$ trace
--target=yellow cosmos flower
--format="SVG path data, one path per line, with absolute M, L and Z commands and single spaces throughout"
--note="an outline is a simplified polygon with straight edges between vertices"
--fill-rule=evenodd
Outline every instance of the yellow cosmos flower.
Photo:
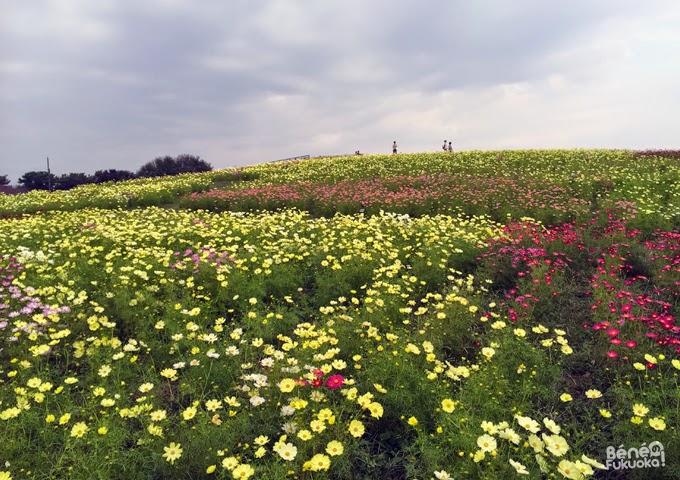
M 381 384 L 375 383 L 373 385 L 376 390 L 377 391 L 381 393 L 385 394 L 388 392 Z
M 350 434 L 356 438 L 360 438 L 365 432 L 365 428 L 362 422 L 358 420 L 352 420 L 349 425 L 348 429 L 350 433 Z
M 582 474 L 575 463 L 567 460 L 561 460 L 558 466 L 558 471 L 564 478 L 572 480 L 578 480 L 583 478 Z
M 377 402 L 373 402 L 368 405 L 368 408 L 370 412 L 372 417 L 377 418 L 381 418 L 383 415 L 383 408 L 381 404 Z
M 600 463 L 600 462 L 585 455 L 582 455 L 580 460 L 587 464 L 599 469 L 606 469 L 605 465 Z
M 164 454 L 162 455 L 166 460 L 172 464 L 181 457 L 183 451 L 181 447 L 181 444 L 172 442 L 168 446 L 164 447 Z
M 649 411 L 649 410 L 645 405 L 637 403 L 633 405 L 632 409 L 635 416 L 644 417 Z
M 546 449 L 556 457 L 560 457 L 564 455 L 570 448 L 565 439 L 558 435 L 549 435 L 543 434 L 542 436 Z
M 521 475 L 528 475 L 529 473 L 525 465 L 524 465 L 519 462 L 509 459 L 509 463 L 515 468 L 516 472 Z
M 544 443 L 537 435 L 533 434 L 531 434 L 528 438 L 528 442 L 534 451 L 537 454 L 542 452 L 544 448 Z
M 164 368 L 160 373 L 160 375 L 171 380 L 176 380 L 177 378 L 177 370 L 176 370 L 172 368 Z
M 212 399 L 205 402 L 206 411 L 207 410 L 211 412 L 214 412 L 219 409 L 224 408 L 222 407 L 222 403 L 220 400 Z
M 324 422 L 320 420 L 312 420 L 310 423 L 310 427 L 312 431 L 316 433 L 320 433 L 324 431 L 326 427 Z
M 231 457 L 227 457 L 222 460 L 222 467 L 228 470 L 232 470 L 237 466 L 238 466 L 239 462 L 237 458 L 233 456 L 229 456 Z
M 479 448 L 480 448 L 482 452 L 491 452 L 497 449 L 497 443 L 495 438 L 487 434 L 485 434 L 477 438 L 477 444 Z
M 144 383 L 138 387 L 138 390 L 143 393 L 146 393 L 152 390 L 154 386 L 152 383 Z
M 73 437 L 80 438 L 84 436 L 90 428 L 84 423 L 86 422 L 79 422 L 75 424 L 74 424 L 71 431 L 70 435 Z
M 447 399 L 442 400 L 441 405 L 442 403 L 442 410 L 447 413 L 452 413 L 455 409 L 455 402 L 452 400 L 447 398 Z
M 29 379 L 27 382 L 27 386 L 31 388 L 39 388 L 42 383 L 42 380 L 39 378 L 34 377 L 34 378 Z
M 297 447 L 294 444 L 290 443 L 277 442 L 274 447 L 274 451 L 279 454 L 282 459 L 286 461 L 290 461 L 294 460 L 297 455 L 298 451 Z
M 288 378 L 282 380 L 279 384 L 280 389 L 283 393 L 287 393 L 292 392 L 296 385 L 295 380 Z
M 540 424 L 536 421 L 528 417 L 517 415 L 515 417 L 520 426 L 526 430 L 532 433 L 537 433 L 540 429 Z
M 601 398 L 602 394 L 599 390 L 595 389 L 590 389 L 585 392 L 586 397 L 590 399 L 594 399 Z
M 191 406 L 185 409 L 182 414 L 184 420 L 189 420 L 193 419 L 196 415 L 197 411 L 196 407 Z
M 331 464 L 330 458 L 323 454 L 316 454 L 309 460 L 310 464 L 310 470 L 315 471 L 324 471 L 328 470 Z
M 329 442 L 326 447 L 326 453 L 327 453 L 332 456 L 338 456 L 344 453 L 344 447 L 342 443 L 338 441 L 332 440 L 334 441 Z
M 255 474 L 255 469 L 248 464 L 241 464 L 232 470 L 232 475 L 234 479 L 246 479 L 250 477 Z
M 482 355 L 488 360 L 490 360 L 495 354 L 495 349 L 491 347 L 483 347 L 481 351 Z
M 665 430 L 666 426 L 665 422 L 662 418 L 658 417 L 653 417 L 655 418 L 650 418 L 648 421 L 650 426 L 654 429 L 660 431 Z

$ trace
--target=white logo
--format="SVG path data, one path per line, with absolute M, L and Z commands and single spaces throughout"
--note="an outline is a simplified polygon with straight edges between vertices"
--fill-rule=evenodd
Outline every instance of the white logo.
M 623 445 L 619 445 L 618 449 L 612 446 L 607 447 L 606 452 L 607 457 L 606 464 L 606 468 L 616 470 L 640 468 L 646 468 L 661 467 L 665 466 L 665 460 L 664 445 L 657 441 L 653 441 L 647 446 L 645 442 L 638 448 L 634 448 L 625 449 Z

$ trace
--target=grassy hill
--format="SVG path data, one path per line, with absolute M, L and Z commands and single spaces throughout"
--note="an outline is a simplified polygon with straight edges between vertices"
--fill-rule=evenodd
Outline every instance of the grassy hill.
M 65 192 L 0 195 L 0 379 L 0 476 L 19 478 L 467 478 L 676 478 L 680 473 L 679 423 L 680 328 L 677 324 L 680 273 L 680 161 L 672 155 L 611 150 L 548 150 L 370 155 L 282 162 L 200 174 L 81 187 Z

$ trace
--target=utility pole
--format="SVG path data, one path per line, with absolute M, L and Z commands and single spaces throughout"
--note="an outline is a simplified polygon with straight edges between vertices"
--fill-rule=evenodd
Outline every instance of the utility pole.
M 51 192 L 51 177 L 49 161 L 49 157 L 47 157 L 47 164 L 48 182 L 48 191 Z

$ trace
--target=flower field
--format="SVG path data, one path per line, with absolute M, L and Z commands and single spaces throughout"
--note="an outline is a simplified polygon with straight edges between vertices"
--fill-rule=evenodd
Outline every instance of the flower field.
M 209 173 L 77 188 L 67 192 L 0 196 L 0 456 L 0 479 L 113 479 L 200 478 L 331 479 L 680 478 L 680 325 L 680 161 L 659 151 L 640 156 L 627 151 L 553 150 L 351 157 L 275 163 Z

